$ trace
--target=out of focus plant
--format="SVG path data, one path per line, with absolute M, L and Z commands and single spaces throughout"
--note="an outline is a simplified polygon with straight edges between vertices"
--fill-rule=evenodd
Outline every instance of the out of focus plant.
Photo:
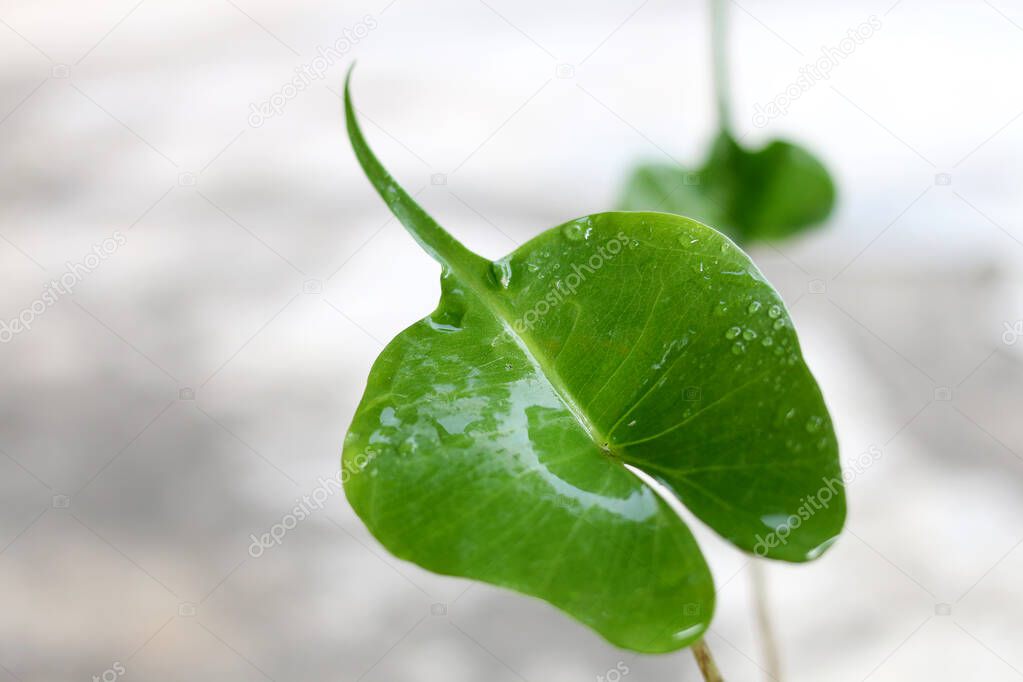
M 819 224 L 829 216 L 835 203 L 835 186 L 828 172 L 817 158 L 804 148 L 785 140 L 772 140 L 760 149 L 752 150 L 743 147 L 736 138 L 731 125 L 726 42 L 727 0 L 711 0 L 714 76 L 719 130 L 705 162 L 695 170 L 665 163 L 644 164 L 633 170 L 620 200 L 621 210 L 663 211 L 691 217 L 721 230 L 741 245 L 762 241 L 778 241 Z

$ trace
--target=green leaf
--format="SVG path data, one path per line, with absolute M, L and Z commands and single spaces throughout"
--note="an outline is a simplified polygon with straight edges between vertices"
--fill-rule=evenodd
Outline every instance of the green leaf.
M 722 132 L 714 143 L 708 160 L 698 171 L 692 172 L 675 165 L 651 164 L 638 167 L 628 182 L 620 203 L 622 210 L 655 210 L 687 216 L 721 229 L 739 243 L 780 240 L 819 224 L 831 214 L 835 201 L 835 186 L 824 166 L 805 149 L 789 142 L 776 140 L 759 150 L 750 152 L 743 148 L 726 132 Z
M 345 442 L 342 464 L 348 501 L 376 538 L 395 555 L 438 573 L 472 578 L 541 598 L 590 626 L 616 645 L 644 652 L 666 652 L 687 645 L 703 634 L 712 617 L 715 595 L 711 574 L 687 525 L 629 465 L 658 482 L 709 527 L 740 548 L 795 562 L 815 558 L 833 541 L 843 525 L 845 506 L 833 429 L 817 385 L 803 361 L 792 324 L 780 298 L 742 251 L 719 233 L 699 223 L 664 213 L 605 213 L 584 217 L 545 232 L 504 258 L 492 263 L 468 251 L 422 210 L 375 159 L 358 128 L 346 82 L 345 104 L 349 137 L 368 178 L 406 228 L 443 267 L 438 309 L 394 338 L 377 359 Z M 800 518 L 807 497 L 830 485 L 829 501 Z

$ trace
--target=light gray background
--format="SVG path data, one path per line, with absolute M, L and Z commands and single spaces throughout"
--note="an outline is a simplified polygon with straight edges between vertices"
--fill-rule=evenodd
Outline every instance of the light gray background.
M 635 682 L 697 678 L 689 652 L 651 658 L 620 651 L 541 602 L 477 584 L 438 577 L 386 556 L 338 495 L 259 558 L 249 557 L 250 533 L 263 533 L 337 469 L 341 440 L 380 344 L 431 309 L 438 295 L 437 268 L 390 217 L 357 168 L 342 129 L 337 94 L 348 61 L 359 58 L 355 91 L 367 135 L 384 162 L 452 232 L 483 254 L 496 257 L 548 226 L 611 207 L 629 165 L 642 159 L 696 161 L 713 130 L 705 6 L 687 1 L 380 0 L 324 2 L 122 0 L 107 2 L 6 2 L 0 5 L 0 272 L 0 320 L 15 318 L 54 279 L 118 230 L 126 243 L 0 350 L 0 681 L 87 680 L 123 665 L 123 680 L 580 680 L 594 680 L 622 662 Z M 814 565 L 766 567 L 788 680 L 1017 680 L 1023 677 L 1023 499 L 1022 340 L 1007 332 L 1023 315 L 1021 188 L 1023 8 L 1009 0 L 833 2 L 731 2 L 736 124 L 751 145 L 781 134 L 814 146 L 837 176 L 842 201 L 827 230 L 751 254 L 790 304 L 808 357 L 833 411 L 847 463 L 876 445 L 883 454 L 849 486 L 850 518 L 842 541 Z M 699 528 L 721 594 L 709 642 L 729 680 L 760 680 L 763 659 L 750 614 L 748 559 Z M 809 62 L 873 14 L 882 28 L 764 130 L 751 125 L 752 108 L 781 92 Z M 249 106 L 279 91 L 297 69 L 369 15 L 376 27 L 320 81 L 259 128 L 249 126 Z

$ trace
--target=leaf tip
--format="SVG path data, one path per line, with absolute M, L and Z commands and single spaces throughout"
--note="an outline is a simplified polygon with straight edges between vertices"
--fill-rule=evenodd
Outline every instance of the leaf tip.
M 346 112 L 346 116 L 350 118 L 352 106 L 350 89 L 353 73 L 357 64 L 357 60 L 353 60 L 353 61 L 348 68 L 344 79 L 343 96 L 344 104 Z

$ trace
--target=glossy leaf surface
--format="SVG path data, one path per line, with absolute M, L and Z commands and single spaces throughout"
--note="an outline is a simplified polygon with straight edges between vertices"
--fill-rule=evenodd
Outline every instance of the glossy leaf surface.
M 695 172 L 671 164 L 652 164 L 640 166 L 629 179 L 620 203 L 622 210 L 651 210 L 668 212 L 693 218 L 722 230 L 740 244 L 780 240 L 819 224 L 829 216 L 835 203 L 835 186 L 825 167 L 803 147 L 777 139 L 758 151 L 743 149 L 728 133 L 721 133 L 713 146 L 708 161 Z
M 708 567 L 686 524 L 626 463 L 656 479 L 707 525 L 741 549 L 795 562 L 815 558 L 841 530 L 845 511 L 834 432 L 819 390 L 801 356 L 796 335 L 782 301 L 745 254 L 723 235 L 694 221 L 663 213 L 606 213 L 589 216 L 552 228 L 493 264 L 467 250 L 428 216 L 379 164 L 358 129 L 346 83 L 348 135 L 367 176 L 405 227 L 443 267 L 438 309 L 394 338 L 376 360 L 344 445 L 345 495 L 371 532 L 393 554 L 435 572 L 480 580 L 544 599 L 596 630 L 616 645 L 644 652 L 668 652 L 696 640 L 711 622 L 715 591 Z M 800 519 L 800 508 L 826 484 L 832 487 L 829 503 Z

